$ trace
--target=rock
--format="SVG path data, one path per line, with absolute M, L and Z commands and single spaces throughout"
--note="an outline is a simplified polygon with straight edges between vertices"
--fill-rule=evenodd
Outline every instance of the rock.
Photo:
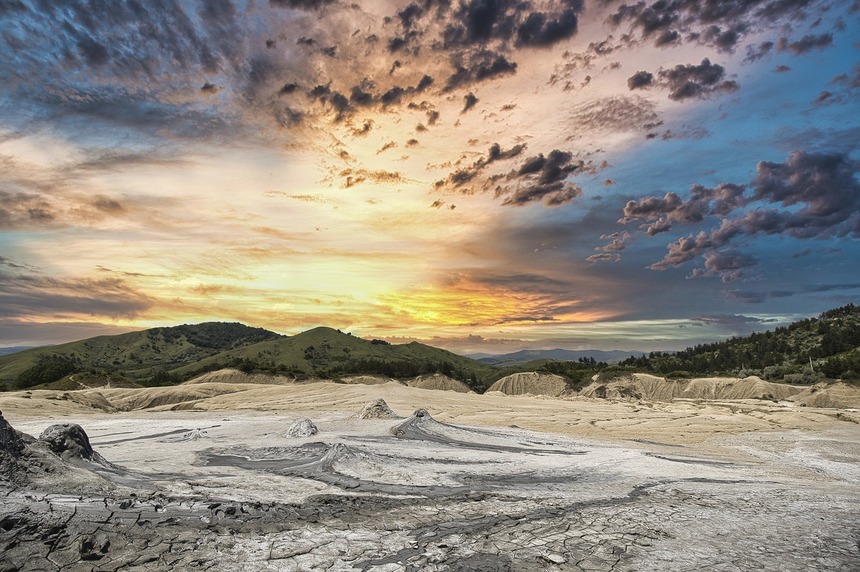
M 16 458 L 24 450 L 24 443 L 20 435 L 5 419 L 0 411 L 0 454 L 4 453 Z
M 309 419 L 305 418 L 295 422 L 288 429 L 286 433 L 286 437 L 308 437 L 318 433 L 318 429 L 314 423 Z
M 357 416 L 361 419 L 384 419 L 399 418 L 381 397 L 365 405 L 365 406 Z
M 80 425 L 71 423 L 52 425 L 45 429 L 39 437 L 40 441 L 47 443 L 52 451 L 65 460 L 80 459 L 91 461 L 97 460 L 86 433 Z
M 541 555 L 542 558 L 548 562 L 553 564 L 560 565 L 567 563 L 566 559 L 562 555 L 550 552 Z

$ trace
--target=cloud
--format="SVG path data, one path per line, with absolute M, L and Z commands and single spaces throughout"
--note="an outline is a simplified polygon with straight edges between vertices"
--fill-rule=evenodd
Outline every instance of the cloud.
M 692 318 L 693 321 L 703 325 L 718 326 L 729 331 L 749 333 L 757 325 L 772 323 L 773 319 L 735 314 L 709 314 Z
M 472 165 L 458 170 L 452 173 L 444 180 L 437 181 L 435 185 L 438 188 L 449 187 L 460 190 L 467 183 L 475 179 L 484 170 L 495 162 L 508 160 L 519 156 L 526 148 L 526 144 L 518 144 L 506 150 L 502 149 L 498 143 L 494 143 L 489 149 L 486 157 L 482 157 L 475 161 Z
M 587 257 L 586 261 L 590 263 L 605 262 L 617 262 L 621 260 L 621 255 L 617 253 L 601 253 L 597 254 L 594 254 Z
M 536 47 L 546 47 L 572 37 L 577 31 L 578 15 L 583 9 L 583 2 L 579 0 L 567 2 L 550 2 L 544 5 L 545 10 L 535 10 L 534 6 L 514 0 L 467 0 L 462 2 L 451 12 L 450 19 L 443 32 L 443 39 L 445 48 L 484 45 L 494 41 L 505 43 L 513 41 L 519 46 Z
M 574 132 L 572 138 L 576 138 L 575 132 L 594 133 L 609 133 L 638 132 L 649 129 L 660 122 L 655 105 L 651 102 L 638 96 L 611 96 L 574 105 L 571 110 L 568 121 L 571 128 Z
M 806 293 L 811 294 L 856 290 L 860 290 L 860 284 L 856 283 L 837 283 L 833 284 L 824 284 L 804 285 L 792 290 L 781 289 L 779 290 L 766 290 L 726 289 L 721 292 L 722 296 L 728 301 L 746 304 L 762 304 L 771 300 L 775 300 L 788 298 Z M 762 319 L 763 323 L 769 321 Z
M 672 68 L 657 71 L 658 84 L 670 90 L 669 98 L 675 101 L 680 101 L 692 98 L 704 98 L 716 94 L 733 92 L 738 90 L 740 86 L 735 80 L 725 80 L 725 68 L 717 64 L 712 64 L 708 58 L 704 58 L 700 64 L 696 65 L 691 64 L 677 65 Z
M 758 264 L 758 259 L 752 256 L 735 251 L 730 249 L 725 251 L 714 251 L 708 252 L 703 256 L 704 262 L 704 269 L 694 269 L 690 276 L 692 278 L 696 278 L 710 276 L 719 276 L 722 282 L 731 282 L 741 280 L 747 278 L 748 269 L 752 268 Z
M 305 10 L 318 10 L 324 7 L 335 3 L 337 0 L 269 0 L 271 5 L 283 8 L 289 8 Z
M 667 193 L 662 197 L 646 197 L 639 200 L 628 201 L 623 210 L 623 217 L 618 221 L 624 224 L 638 220 L 663 221 L 671 221 L 689 223 L 702 221 L 706 216 L 713 215 L 725 216 L 744 204 L 745 200 L 743 196 L 746 187 L 730 183 L 725 183 L 713 188 L 707 188 L 700 185 L 693 185 L 690 190 L 690 198 L 684 202 L 678 194 L 671 192 Z
M 590 166 L 583 161 L 574 159 L 571 153 L 553 149 L 547 156 L 542 153 L 525 159 L 518 167 L 505 173 L 500 172 L 487 177 L 484 171 L 497 162 L 510 160 L 521 155 L 526 147 L 523 143 L 504 151 L 499 144 L 492 144 L 486 157 L 480 158 L 470 165 L 452 172 L 446 179 L 439 180 L 434 184 L 437 190 L 447 190 L 469 195 L 477 190 L 493 192 L 496 198 L 503 198 L 502 204 L 508 206 L 521 206 L 536 202 L 542 202 L 547 206 L 559 206 L 581 195 L 581 187 L 566 180 L 570 176 L 590 170 Z
M 464 106 L 462 110 L 461 109 L 461 114 L 465 113 L 472 109 L 477 104 L 479 99 L 471 92 L 464 96 Z
M 724 29 L 717 25 L 711 25 L 706 28 L 700 33 L 691 35 L 691 39 L 695 39 L 701 44 L 715 47 L 718 51 L 732 53 L 749 28 L 745 23 L 737 23 Z
M 577 32 L 578 20 L 578 13 L 583 9 L 581 4 L 574 3 L 555 18 L 541 12 L 531 12 L 525 20 L 517 29 L 516 36 L 516 45 L 521 46 L 549 46 L 571 37 Z
M 24 318 L 39 316 L 45 319 L 63 319 L 88 316 L 116 319 L 121 318 L 133 318 L 155 305 L 155 300 L 133 288 L 120 279 L 114 278 L 99 279 L 85 278 L 55 278 L 31 272 L 28 267 L 25 272 L 7 273 L 0 270 L 0 301 L 5 319 Z
M 462 87 L 500 77 L 515 74 L 517 70 L 517 63 L 509 61 L 504 55 L 483 50 L 470 55 L 467 63 L 454 63 L 455 72 L 447 79 L 443 92 L 448 92 Z
M 653 84 L 653 74 L 646 71 L 638 71 L 627 80 L 628 89 L 631 90 L 644 88 Z
M 775 299 L 791 297 L 797 293 L 793 291 L 777 290 L 768 292 L 736 289 L 725 290 L 721 293 L 726 299 L 730 301 L 748 304 L 760 304 L 765 302 L 770 299 Z
M 404 183 L 409 182 L 409 179 L 405 177 L 402 173 L 382 170 L 354 169 L 349 168 L 339 172 L 337 175 L 343 179 L 342 188 L 350 188 L 368 181 L 374 183 L 381 184 Z
M 535 202 L 542 202 L 547 206 L 558 206 L 574 199 L 583 193 L 578 185 L 565 181 L 569 176 L 582 170 L 584 166 L 582 162 L 573 160 L 571 153 L 553 149 L 546 157 L 542 154 L 527 159 L 518 170 L 508 175 L 508 180 L 516 181 L 513 186 L 499 186 L 496 190 L 496 196 L 507 195 L 502 204 L 510 206 L 521 206 Z
M 25 270 L 32 272 L 37 272 L 38 268 L 28 264 L 24 263 L 19 263 L 7 257 L 0 255 L 0 265 L 9 267 L 9 268 Z
M 214 95 L 223 89 L 209 82 L 205 82 L 200 89 L 201 92 L 207 95 Z
M 661 270 L 679 266 L 701 255 L 705 261 L 705 269 L 693 272 L 695 276 L 718 275 L 726 281 L 741 276 L 743 269 L 756 265 L 755 260 L 733 250 L 721 250 L 737 238 L 761 235 L 784 235 L 803 240 L 843 237 L 860 238 L 860 181 L 856 178 L 860 170 L 860 163 L 841 153 L 810 153 L 794 150 L 783 163 L 761 161 L 757 164 L 755 176 L 747 186 L 725 183 L 711 189 L 694 184 L 686 201 L 673 192 L 661 197 L 647 197 L 626 203 L 620 223 L 624 224 L 639 220 L 650 221 L 642 227 L 651 235 L 670 230 L 670 221 L 681 223 L 700 223 L 708 217 L 723 217 L 717 228 L 680 238 L 669 244 L 663 259 L 651 265 L 650 269 Z
M 815 9 L 816 0 L 666 0 L 652 3 L 641 2 L 621 4 L 607 19 L 610 24 L 617 27 L 627 25 L 630 32 L 628 42 L 632 44 L 639 38 L 660 47 L 673 43 L 680 43 L 682 33 L 686 40 L 713 47 L 720 51 L 732 52 L 748 33 L 776 25 L 781 18 L 803 19 Z
M 780 38 L 777 45 L 778 52 L 790 52 L 795 55 L 801 55 L 816 49 L 823 49 L 832 45 L 833 39 L 832 34 L 826 33 L 827 34 L 815 35 L 809 34 L 804 36 L 800 39 L 795 41 L 790 41 L 785 37 Z
M 747 54 L 743 61 L 749 63 L 753 63 L 762 59 L 771 53 L 775 46 L 775 42 L 767 40 L 756 45 L 751 45 L 747 47 Z

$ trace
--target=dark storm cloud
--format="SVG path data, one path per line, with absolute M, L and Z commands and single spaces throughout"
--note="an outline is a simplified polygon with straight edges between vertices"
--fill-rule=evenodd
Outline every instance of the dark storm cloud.
M 627 80 L 628 90 L 640 89 L 653 84 L 653 74 L 646 71 L 638 71 Z
M 291 8 L 305 10 L 317 10 L 329 5 L 334 4 L 337 0 L 269 0 L 269 4 L 282 8 Z
M 497 143 L 490 147 L 487 157 L 481 157 L 470 166 L 456 170 L 445 179 L 435 182 L 436 189 L 468 194 L 478 191 L 491 192 L 507 206 L 522 206 L 533 203 L 540 202 L 547 206 L 559 206 L 576 198 L 582 194 L 582 188 L 566 179 L 574 175 L 591 171 L 592 167 L 581 160 L 575 159 L 571 153 L 555 149 L 546 155 L 542 153 L 527 158 L 517 167 L 508 172 L 487 176 L 484 171 L 497 162 L 510 160 L 520 156 L 526 148 L 524 144 L 517 145 L 504 151 Z
M 741 86 L 735 81 L 725 79 L 725 68 L 717 64 L 713 64 L 706 58 L 698 65 L 691 64 L 679 65 L 669 69 L 657 71 L 658 84 L 670 90 L 669 98 L 676 101 L 680 101 L 692 98 L 704 98 L 714 94 L 735 92 Z
M 761 27 L 774 25 L 776 20 L 782 18 L 804 19 L 812 10 L 816 0 L 661 0 L 649 4 L 643 1 L 621 4 L 608 18 L 609 23 L 615 26 L 628 25 L 632 42 L 639 38 L 658 47 L 680 41 L 681 34 L 685 34 L 687 39 L 726 52 L 732 52 L 747 34 Z
M 712 46 L 721 52 L 733 52 L 742 37 L 748 31 L 748 25 L 739 23 L 725 28 L 715 25 L 708 26 L 699 34 L 695 34 L 694 37 L 700 44 Z
M 482 157 L 475 161 L 472 165 L 458 170 L 450 174 L 447 179 L 437 181 L 435 185 L 438 188 L 447 187 L 462 193 L 464 185 L 475 179 L 483 171 L 495 162 L 509 160 L 518 156 L 525 150 L 526 144 L 520 144 L 506 150 L 502 149 L 498 143 L 494 143 L 489 149 L 486 157 Z M 471 188 L 464 192 L 472 192 Z
M 502 204 L 510 206 L 521 206 L 535 202 L 542 202 L 547 206 L 558 206 L 574 199 L 582 194 L 581 187 L 565 180 L 570 176 L 583 170 L 584 165 L 582 161 L 574 160 L 571 153 L 553 149 L 546 157 L 542 154 L 526 159 L 519 169 L 509 174 L 507 179 L 514 184 L 497 187 L 496 196 L 507 195 Z
M 464 96 L 464 106 L 462 110 L 461 109 L 461 114 L 467 112 L 473 108 L 477 104 L 479 100 L 474 94 L 470 92 Z
M 643 227 L 651 235 L 669 230 L 670 221 L 689 224 L 703 221 L 707 217 L 722 217 L 721 225 L 711 230 L 679 238 L 667 246 L 667 255 L 649 268 L 660 270 L 679 266 L 700 256 L 705 259 L 705 269 L 697 275 L 720 275 L 724 280 L 741 275 L 735 272 L 754 265 L 754 261 L 739 253 L 723 249 L 737 238 L 761 235 L 784 235 L 803 240 L 843 237 L 860 238 L 860 181 L 856 178 L 860 170 L 860 163 L 841 153 L 811 153 L 794 150 L 783 163 L 762 161 L 757 164 L 755 176 L 747 186 L 724 183 L 712 189 L 694 185 L 687 201 L 672 192 L 662 197 L 646 197 L 637 201 L 629 201 L 619 222 L 648 221 Z
M 467 62 L 453 65 L 455 71 L 447 80 L 443 91 L 451 91 L 461 87 L 470 85 L 502 76 L 516 74 L 517 64 L 509 61 L 504 55 L 488 51 L 481 51 L 470 55 Z
M 826 33 L 827 34 L 815 35 L 809 34 L 796 41 L 790 41 L 785 37 L 780 38 L 777 44 L 777 50 L 781 52 L 790 52 L 795 55 L 801 55 L 816 49 L 821 49 L 831 46 L 833 39 L 832 34 Z
M 755 191 L 751 200 L 772 203 L 800 209 L 781 213 L 781 229 L 798 238 L 814 238 L 824 234 L 832 236 L 860 236 L 860 183 L 856 176 L 860 170 L 860 163 L 842 154 L 817 154 L 794 151 L 784 163 L 759 162 L 753 184 Z M 755 226 L 748 229 L 755 231 Z
M 297 92 L 301 87 L 296 83 L 290 83 L 286 83 L 278 90 L 277 94 L 280 96 L 286 95 L 290 95 Z
M 725 183 L 713 188 L 708 188 L 698 185 L 693 185 L 690 190 L 690 198 L 684 202 L 678 194 L 671 192 L 667 193 L 662 197 L 646 197 L 637 201 L 630 201 L 624 206 L 623 216 L 618 222 L 625 224 L 636 220 L 663 221 L 671 221 L 685 223 L 701 222 L 706 216 L 725 216 L 744 204 L 746 199 L 742 196 L 746 187 L 729 183 Z M 657 233 L 649 229 L 649 234 Z M 663 227 L 660 231 L 669 230 Z
M 200 91 L 205 94 L 209 95 L 213 95 L 218 93 L 222 89 L 216 85 L 209 82 L 206 82 L 201 86 Z
M 578 21 L 578 14 L 582 12 L 583 4 L 580 0 L 547 3 L 546 10 L 535 10 L 531 4 L 512 0 L 467 0 L 462 2 L 450 13 L 449 20 L 442 35 L 445 48 L 485 45 L 493 41 L 508 42 L 512 41 L 521 46 L 542 47 L 552 45 L 576 35 Z
M 541 12 L 532 12 L 517 29 L 516 36 L 516 44 L 520 46 L 548 46 L 571 37 L 577 32 L 578 20 L 578 14 L 583 7 L 574 3 L 555 18 Z

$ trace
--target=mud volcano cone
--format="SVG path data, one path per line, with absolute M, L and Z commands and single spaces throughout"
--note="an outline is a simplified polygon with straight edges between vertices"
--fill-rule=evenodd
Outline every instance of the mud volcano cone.
M 318 433 L 318 428 L 311 420 L 306 418 L 295 422 L 288 429 L 285 435 L 288 437 L 308 437 Z
M 408 418 L 402 423 L 396 426 L 391 429 L 391 434 L 398 438 L 413 439 L 426 439 L 430 438 L 434 440 L 440 438 L 446 425 L 435 420 L 426 409 L 418 409 Z
M 398 417 L 382 398 L 378 398 L 364 406 L 364 407 L 358 415 L 359 419 L 385 419 L 398 418 Z

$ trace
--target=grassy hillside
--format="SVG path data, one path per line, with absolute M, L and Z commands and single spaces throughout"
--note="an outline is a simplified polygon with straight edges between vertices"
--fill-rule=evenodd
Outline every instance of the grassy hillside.
M 427 373 L 443 373 L 460 380 L 479 390 L 489 385 L 498 368 L 440 349 L 414 342 L 408 344 L 392 345 L 380 340 L 365 340 L 327 327 L 319 327 L 289 338 L 283 337 L 224 352 L 176 369 L 172 373 L 182 379 L 202 372 L 227 366 L 233 366 L 248 371 L 264 371 L 329 378 L 335 378 L 349 374 L 382 374 L 397 378 L 412 377 Z
M 366 340 L 329 328 L 321 327 L 290 337 L 236 323 L 206 323 L 166 328 L 159 328 L 114 336 L 103 336 L 61 345 L 29 350 L 0 358 L 0 381 L 7 389 L 41 386 L 69 387 L 68 376 L 94 375 L 111 374 L 114 386 L 125 382 L 146 385 L 163 385 L 181 382 L 201 373 L 227 367 L 237 367 L 247 372 L 256 371 L 329 378 L 358 373 L 376 373 L 402 378 L 437 372 L 462 380 L 478 391 L 492 383 L 496 368 L 446 351 L 417 343 L 394 345 L 378 340 Z
M 8 387 L 28 387 L 52 382 L 72 373 L 96 371 L 115 372 L 134 380 L 146 380 L 163 371 L 169 371 L 227 350 L 281 337 L 273 332 L 236 323 L 208 323 L 153 329 L 112 336 L 102 336 L 55 346 L 36 348 L 0 357 L 0 381 Z
M 673 354 L 657 352 L 648 356 L 632 357 L 620 363 L 637 369 L 665 375 L 673 372 L 699 375 L 721 373 L 757 375 L 769 380 L 784 380 L 797 383 L 810 383 L 824 377 L 860 380 L 860 307 L 850 304 L 822 313 L 819 317 L 802 320 L 774 330 L 731 339 L 721 342 L 699 345 Z

